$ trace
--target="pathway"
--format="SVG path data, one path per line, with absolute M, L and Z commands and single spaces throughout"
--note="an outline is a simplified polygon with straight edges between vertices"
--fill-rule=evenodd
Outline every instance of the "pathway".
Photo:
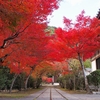
M 58 89 L 50 86 L 36 93 L 30 95 L 24 98 L 18 98 L 20 99 L 16 98 L 12 99 L 13 98 L 0 98 L 0 100 L 100 100 L 100 95 L 98 94 L 69 94 L 63 91 L 62 91 L 59 89 Z

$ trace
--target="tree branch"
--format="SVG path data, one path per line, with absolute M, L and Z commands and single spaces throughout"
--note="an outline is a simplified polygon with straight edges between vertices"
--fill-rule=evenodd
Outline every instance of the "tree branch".
M 14 39 L 18 37 L 18 35 L 24 32 L 31 24 L 30 22 L 23 30 L 19 29 L 14 35 L 9 37 L 5 39 L 4 39 L 3 43 L 0 47 L 0 49 L 2 49 L 6 48 L 6 46 L 7 42 Z M 20 32 L 20 30 L 21 30 L 21 31 Z

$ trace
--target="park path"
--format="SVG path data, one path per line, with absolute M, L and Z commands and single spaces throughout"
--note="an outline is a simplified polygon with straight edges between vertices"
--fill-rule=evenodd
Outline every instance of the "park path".
M 35 93 L 23 98 L 0 98 L 0 100 L 100 100 L 100 95 L 98 94 L 70 94 L 60 90 L 60 89 L 55 88 L 55 87 L 50 86 L 42 90 L 40 90 L 40 91 Z

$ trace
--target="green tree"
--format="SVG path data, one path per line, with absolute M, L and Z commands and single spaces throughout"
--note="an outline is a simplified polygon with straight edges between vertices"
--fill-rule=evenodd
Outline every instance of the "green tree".
M 0 89 L 3 90 L 7 90 L 11 87 L 10 86 L 12 80 L 12 76 L 14 75 L 10 74 L 10 70 L 6 67 L 0 67 Z

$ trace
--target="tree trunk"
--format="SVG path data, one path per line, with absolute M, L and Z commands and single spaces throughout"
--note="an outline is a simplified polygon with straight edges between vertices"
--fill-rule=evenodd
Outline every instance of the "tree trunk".
M 76 79 L 74 74 L 74 80 L 73 78 L 74 82 L 74 92 L 76 90 L 75 86 L 76 88 Z
M 30 72 L 28 76 L 25 81 L 25 90 L 27 90 L 27 87 L 28 81 L 34 69 L 30 70 Z
M 85 68 L 84 67 L 83 60 L 80 55 L 79 53 L 78 55 L 79 59 L 82 69 L 84 78 L 85 84 L 85 86 L 87 93 L 92 93 L 91 88 L 90 90 L 88 82 L 85 72 Z
M 10 87 L 9 93 L 11 93 L 13 86 L 15 81 L 18 76 L 18 74 L 15 74 Z

